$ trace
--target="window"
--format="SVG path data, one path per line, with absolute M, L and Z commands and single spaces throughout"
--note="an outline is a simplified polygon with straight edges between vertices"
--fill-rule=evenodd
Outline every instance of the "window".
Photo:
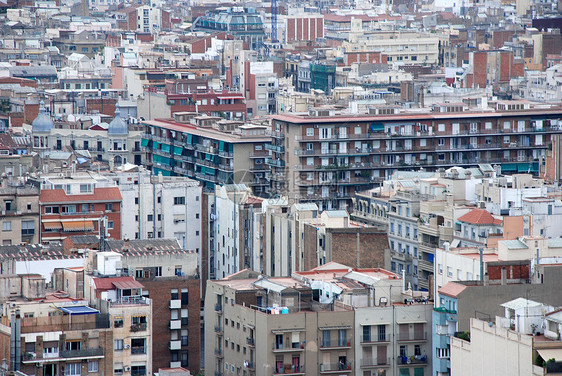
M 21 235 L 23 236 L 27 236 L 34 235 L 35 231 L 35 224 L 33 220 L 29 220 L 31 221 L 22 221 L 21 224 Z
M 400 356 L 403 357 L 407 357 L 407 347 L 403 345 L 401 345 L 400 348 Z
M 314 136 L 314 128 L 306 128 L 306 136 L 310 137 Z
M 171 300 L 178 300 L 178 289 L 171 289 Z
M 122 328 L 124 324 L 124 322 L 123 317 L 119 316 L 114 318 L 114 328 Z
M 60 212 L 59 207 L 57 206 L 46 206 L 45 209 L 45 214 L 59 214 Z
M 108 229 L 114 229 L 114 222 L 112 221 L 108 221 Z
M 181 290 L 181 304 L 183 305 L 187 305 L 188 303 L 188 290 L 189 289 L 185 288 Z
M 76 205 L 63 205 L 62 208 L 62 213 L 67 213 L 69 214 L 76 213 Z
M 88 372 L 98 372 L 98 361 L 89 361 L 88 364 Z
M 88 193 L 92 192 L 92 185 L 90 184 L 80 184 L 80 193 Z
M 81 363 L 67 363 L 65 369 L 65 375 L 70 376 L 77 376 L 81 375 Z
M 330 347 L 330 331 L 328 330 L 323 330 L 322 333 L 323 334 L 322 339 L 322 347 Z
M 105 206 L 105 210 L 108 211 L 113 211 L 113 203 L 106 203 Z
M 153 221 L 153 216 L 154 215 L 151 214 L 147 215 L 147 221 Z
M 438 264 L 438 272 L 439 274 L 443 274 L 443 266 L 442 264 Z
M 447 275 L 448 277 L 452 277 L 453 275 L 452 267 L 449 267 L 448 265 L 447 270 Z
M 11 221 L 4 221 L 2 224 L 2 231 L 10 231 L 12 230 L 12 226 Z
M 174 197 L 174 205 L 185 205 L 185 197 Z
M 114 350 L 119 351 L 123 350 L 123 339 L 118 339 L 114 340 Z

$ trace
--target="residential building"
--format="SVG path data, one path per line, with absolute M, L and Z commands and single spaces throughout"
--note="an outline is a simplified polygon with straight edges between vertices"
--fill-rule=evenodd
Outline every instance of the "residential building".
M 257 271 L 263 270 L 263 266 L 261 246 L 261 211 L 262 199 L 252 196 L 249 188 L 243 184 L 227 184 L 216 188 L 214 194 L 208 194 L 209 234 L 208 254 L 209 266 L 209 277 L 214 278 L 223 278 L 246 268 Z
M 94 255 L 97 261 L 96 276 L 84 272 L 84 296 L 91 306 L 97 308 L 103 313 L 108 315 L 113 334 L 113 344 L 109 344 L 106 348 L 111 354 L 112 365 L 114 374 L 147 375 L 152 369 L 152 353 L 153 349 L 152 338 L 153 329 L 152 324 L 152 301 L 143 294 L 143 285 L 132 277 L 128 276 L 116 277 L 117 263 L 120 254 L 113 252 L 101 252 Z
M 0 277 L 3 288 L 8 288 L 12 292 L 9 304 L 3 304 L 2 327 L 9 329 L 0 332 L 2 346 L 5 350 L 12 349 L 16 350 L 3 359 L 9 360 L 10 369 L 24 373 L 51 376 L 64 374 L 69 375 L 105 375 L 113 372 L 113 365 L 111 351 L 113 340 L 113 332 L 110 327 L 108 316 L 88 306 L 87 301 L 71 298 L 45 290 L 45 280 L 39 276 L 26 274 Z M 22 335 L 17 338 L 10 338 L 10 330 L 16 330 Z
M 201 31 L 214 32 L 223 31 L 232 35 L 237 39 L 242 39 L 250 49 L 258 49 L 263 43 L 265 39 L 265 34 L 263 22 L 261 16 L 250 9 L 245 9 L 238 7 L 233 7 L 226 10 L 221 9 L 217 11 L 209 13 L 194 20 L 194 31 Z
M 106 179 L 101 179 L 93 174 L 75 174 L 71 176 L 47 175 L 40 178 L 41 190 L 39 197 L 41 227 L 39 240 L 43 243 L 59 242 L 71 235 L 94 235 L 103 234 L 107 238 L 121 239 L 121 211 L 122 197 L 118 187 L 112 182 Z
M 292 43 L 307 40 L 315 42 L 319 39 L 324 38 L 324 16 L 317 14 L 306 14 L 305 16 L 301 15 L 293 15 L 285 17 L 283 21 L 285 28 L 285 43 Z
M 29 184 L 23 184 L 15 180 L 2 179 L 2 184 L 0 187 L 0 221 L 2 226 L 1 231 L 1 239 L 2 245 L 17 245 L 22 243 L 35 244 L 39 242 L 39 187 Z
M 458 243 L 460 247 L 471 247 L 486 246 L 488 237 L 498 234 L 501 235 L 503 232 L 502 224 L 504 220 L 492 216 L 489 212 L 484 209 L 480 209 L 476 208 L 461 216 L 456 220 L 458 221 L 455 225 L 454 239 L 459 241 Z
M 160 172 L 164 176 L 187 176 L 202 182 L 205 189 L 212 189 L 217 184 L 246 184 L 253 187 L 254 194 L 260 195 L 268 191 L 269 182 L 265 179 L 269 168 L 265 163 L 269 154 L 270 137 L 266 135 L 266 127 L 258 125 L 242 125 L 235 123 L 220 121 L 216 118 L 203 116 L 181 122 L 164 120 L 144 121 L 146 132 L 143 138 L 142 145 L 147 152 L 147 166 L 157 176 Z M 176 118 L 180 119 L 183 115 L 188 119 L 188 114 L 176 114 Z
M 504 314 L 505 310 L 500 304 L 524 296 L 532 296 L 535 301 L 541 301 L 552 306 L 559 306 L 562 298 L 556 281 L 562 271 L 558 264 L 549 264 L 537 265 L 531 270 L 531 261 L 512 262 L 487 262 L 486 269 L 488 277 L 481 282 L 477 281 L 450 282 L 438 289 L 433 315 L 433 374 L 441 376 L 450 374 L 453 361 L 451 354 L 453 344 L 456 339 L 451 337 L 456 332 L 472 331 L 470 322 L 474 318 L 491 322 L 493 317 Z M 507 276 L 513 277 L 508 280 Z
M 538 159 L 545 154 L 552 136 L 561 132 L 558 125 L 560 112 L 556 110 L 536 110 L 522 108 L 516 112 L 509 102 L 498 103 L 495 112 L 468 111 L 448 113 L 431 113 L 347 116 L 339 115 L 331 110 L 313 110 L 308 115 L 296 114 L 274 115 L 272 125 L 273 146 L 279 148 L 267 162 L 272 168 L 272 192 L 300 201 L 315 202 L 321 210 L 346 207 L 355 193 L 368 189 L 397 170 L 417 168 L 432 169 L 457 165 L 463 167 L 476 166 L 481 163 L 500 164 L 503 172 L 518 167 L 538 174 Z M 542 116 L 544 120 L 540 125 L 528 116 Z
M 414 372 L 419 375 L 429 374 L 430 363 L 427 354 L 431 346 L 425 327 L 431 308 L 430 304 L 414 304 L 394 306 L 392 302 L 404 297 L 401 290 L 402 281 L 394 274 L 381 269 L 352 269 L 338 263 L 330 263 L 310 271 L 293 273 L 293 277 L 267 278 L 246 269 L 225 279 L 208 282 L 205 309 L 205 335 L 206 372 L 245 372 L 250 375 L 305 374 L 363 374 L 374 370 L 379 373 Z M 404 314 L 394 316 L 396 309 Z
M 263 259 L 264 273 L 271 276 L 288 276 L 295 272 L 299 272 L 315 268 L 330 262 L 334 262 L 361 268 L 372 268 L 387 267 L 390 263 L 386 256 L 388 245 L 387 232 L 381 227 L 364 225 L 351 220 L 349 214 L 344 210 L 327 210 L 320 213 L 316 205 L 311 203 L 295 204 L 289 206 L 286 202 L 270 200 L 264 206 L 265 217 L 264 222 Z
M 122 221 L 121 238 L 126 239 L 164 239 L 177 238 L 183 250 L 192 250 L 199 254 L 201 247 L 201 217 L 202 213 L 201 202 L 202 188 L 199 182 L 184 177 L 152 176 L 150 171 L 138 166 L 134 166 L 129 169 L 106 173 L 103 176 L 117 183 L 122 197 L 122 212 L 127 214 L 130 220 Z

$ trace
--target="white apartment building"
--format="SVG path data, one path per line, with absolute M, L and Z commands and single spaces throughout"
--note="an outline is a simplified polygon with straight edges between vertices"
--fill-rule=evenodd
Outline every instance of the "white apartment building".
M 558 64 L 547 69 L 543 72 L 539 71 L 529 71 L 525 72 L 526 84 L 521 88 L 523 98 L 530 100 L 550 103 L 562 100 L 562 65 Z
M 201 248 L 201 204 L 202 188 L 197 181 L 185 177 L 151 176 L 151 171 L 135 166 L 129 169 L 105 174 L 107 178 L 116 181 L 119 187 L 123 198 L 122 205 L 122 238 L 135 239 L 166 238 L 177 238 L 182 249 L 199 252 Z

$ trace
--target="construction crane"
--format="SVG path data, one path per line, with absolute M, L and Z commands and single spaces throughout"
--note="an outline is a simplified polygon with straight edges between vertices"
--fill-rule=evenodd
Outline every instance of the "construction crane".
M 276 43 L 278 42 L 277 35 L 277 14 L 278 10 L 277 5 L 277 0 L 271 0 L 271 18 L 272 28 L 271 39 L 272 43 Z

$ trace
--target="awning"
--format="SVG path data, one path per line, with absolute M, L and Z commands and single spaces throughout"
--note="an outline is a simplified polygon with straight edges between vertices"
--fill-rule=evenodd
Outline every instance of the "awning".
M 224 151 L 224 141 L 219 141 L 219 151 Z
M 67 306 L 65 307 L 57 307 L 59 310 L 65 313 L 73 315 L 78 315 L 95 314 L 99 313 L 99 310 L 97 310 L 88 306 Z
M 61 222 L 43 222 L 43 227 L 44 225 L 45 230 L 59 230 L 63 228 Z
M 144 286 L 139 282 L 133 279 L 128 279 L 124 280 L 114 281 L 112 283 L 116 288 L 121 289 L 128 289 L 143 288 Z
M 562 349 L 537 349 L 537 351 L 544 360 L 555 359 L 555 361 L 562 361 Z
M 182 147 L 174 146 L 174 151 L 173 151 L 175 155 L 181 155 L 183 150 L 183 148 Z
M 460 239 L 453 239 L 453 241 L 451 243 L 450 248 L 456 248 L 458 247 L 460 243 Z
M 304 328 L 289 328 L 287 329 L 272 329 L 272 333 L 275 334 L 282 334 L 290 332 L 303 332 L 307 330 Z
M 501 167 L 501 172 L 517 172 L 517 164 L 502 164 Z
M 187 141 L 186 139 L 187 144 L 192 144 L 192 136 L 191 134 L 187 134 Z
M 94 230 L 94 226 L 93 221 L 75 221 L 71 222 L 67 221 L 68 222 L 62 222 L 62 224 L 64 231 L 73 232 L 88 231 L 92 231 Z
M 141 139 L 141 146 L 144 147 L 148 146 L 149 140 L 147 139 L 143 139 L 145 138 Z
M 161 150 L 169 153 L 170 151 L 170 145 L 166 144 L 161 144 Z
M 352 329 L 352 326 L 331 326 L 327 327 L 318 327 L 319 330 L 341 330 Z
M 174 221 L 185 221 L 185 215 L 183 214 L 174 214 L 173 217 Z
M 370 131 L 373 132 L 384 132 L 384 124 L 382 123 L 372 123 L 370 126 Z

